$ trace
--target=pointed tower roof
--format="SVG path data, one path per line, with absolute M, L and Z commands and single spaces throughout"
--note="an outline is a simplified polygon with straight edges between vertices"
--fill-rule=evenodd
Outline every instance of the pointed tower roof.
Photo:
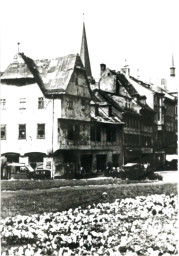
M 175 71 L 174 60 L 173 53 L 172 56 L 172 63 L 170 64 L 172 64 L 170 68 L 170 75 L 171 77 L 175 77 Z
M 83 21 L 83 27 L 82 38 L 81 47 L 80 56 L 83 64 L 86 70 L 86 72 L 88 79 L 90 82 L 94 80 L 92 76 L 90 61 L 88 47 L 86 33 L 85 27 L 85 23 Z

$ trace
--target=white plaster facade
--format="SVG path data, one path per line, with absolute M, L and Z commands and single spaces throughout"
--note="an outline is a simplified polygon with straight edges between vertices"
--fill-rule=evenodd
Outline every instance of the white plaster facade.
M 22 156 L 27 153 L 34 152 L 41 152 L 47 154 L 58 149 L 57 119 L 61 117 L 61 99 L 49 99 L 45 98 L 41 90 L 38 85 L 35 83 L 22 86 L 10 85 L 5 84 L 1 84 L 1 99 L 6 99 L 5 109 L 1 111 L 1 125 L 6 125 L 6 139 L 1 141 L 1 154 L 7 153 L 11 152 L 18 153 Z M 37 139 L 37 124 L 45 124 L 45 138 L 41 139 Z M 26 139 L 18 139 L 19 131 L 19 124 L 26 124 Z M 44 97 L 44 108 L 38 110 L 38 98 Z M 25 109 L 19 109 L 20 103 L 20 98 L 24 98 L 26 101 L 25 105 Z

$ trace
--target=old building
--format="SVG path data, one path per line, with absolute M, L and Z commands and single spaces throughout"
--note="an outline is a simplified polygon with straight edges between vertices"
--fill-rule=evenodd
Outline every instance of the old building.
M 149 107 L 154 111 L 153 126 L 153 136 L 151 136 L 151 140 L 153 140 L 154 161 L 154 165 L 156 169 L 166 169 L 166 162 L 167 158 L 172 160 L 172 154 L 175 160 L 176 159 L 177 147 L 177 93 L 170 93 L 167 88 L 159 84 L 152 84 L 146 83 L 142 81 L 131 76 L 126 76 L 127 79 L 137 91 L 141 95 L 146 95 L 146 101 Z M 173 77 L 175 73 L 175 69 L 172 65 L 171 72 L 171 76 Z M 142 117 L 146 117 L 146 121 L 149 121 L 148 116 L 149 118 L 149 113 Z
M 123 135 L 124 143 L 124 163 L 133 162 L 149 162 L 153 165 L 153 126 L 154 112 L 152 108 L 146 103 L 146 96 L 140 95 L 133 85 L 128 81 L 127 76 L 124 72 L 117 72 L 108 68 L 107 68 L 105 64 L 101 64 L 101 77 L 99 81 L 98 88 L 94 90 L 95 95 L 97 94 L 111 104 L 115 115 L 119 114 L 124 123 Z M 130 72 L 127 69 L 126 72 Z
M 117 167 L 123 164 L 123 143 L 122 134 L 123 124 L 119 116 L 111 115 L 110 108 L 110 104 L 93 99 L 89 86 L 89 82 L 93 82 L 88 51 L 84 24 L 83 31 L 81 56 L 87 66 L 87 74 L 79 54 L 72 54 L 54 59 L 33 60 L 22 53 L 17 54 L 2 76 L 1 83 L 1 154 L 7 157 L 8 162 L 28 162 L 35 168 L 39 163 L 43 163 L 43 167 L 51 169 L 52 177 L 56 176 L 60 176 L 69 171 L 75 173 L 82 169 L 87 172 L 104 171 L 108 163 L 110 162 Z
M 165 88 L 160 85 L 153 85 L 142 81 L 137 78 L 131 76 L 129 67 L 126 66 L 117 72 L 106 67 L 106 64 L 101 64 L 101 77 L 94 92 L 100 94 L 102 98 L 111 104 L 115 110 L 121 113 L 123 122 L 125 123 L 123 132 L 124 138 L 124 163 L 135 161 L 140 162 L 148 162 L 157 169 L 164 169 L 166 166 L 166 159 L 176 159 L 177 149 L 177 93 L 171 93 Z M 175 70 L 174 65 L 172 65 L 171 72 L 172 79 L 175 75 Z

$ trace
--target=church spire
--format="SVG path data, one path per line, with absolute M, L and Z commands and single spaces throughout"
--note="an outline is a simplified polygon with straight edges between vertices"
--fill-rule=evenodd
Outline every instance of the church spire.
M 173 53 L 172 56 L 172 64 L 170 68 L 170 75 L 171 77 L 175 77 L 175 71 L 174 60 Z
M 82 38 L 81 47 L 80 56 L 83 64 L 86 70 L 87 77 L 89 81 L 89 82 L 93 83 L 94 80 L 92 76 L 90 61 L 88 49 L 87 39 L 86 35 L 85 24 L 83 20 L 83 27 Z

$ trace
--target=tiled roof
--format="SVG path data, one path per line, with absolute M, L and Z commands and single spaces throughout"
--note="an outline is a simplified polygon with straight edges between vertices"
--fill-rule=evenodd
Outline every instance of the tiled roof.
M 69 83 L 77 61 L 81 63 L 80 57 L 76 54 L 71 54 L 66 56 L 53 59 L 34 60 L 28 57 L 23 54 L 19 54 L 14 60 L 8 67 L 2 76 L 1 79 L 5 80 L 8 79 L 34 78 L 35 78 L 36 82 L 40 85 L 43 90 L 48 93 L 53 92 L 60 93 L 64 93 Z

